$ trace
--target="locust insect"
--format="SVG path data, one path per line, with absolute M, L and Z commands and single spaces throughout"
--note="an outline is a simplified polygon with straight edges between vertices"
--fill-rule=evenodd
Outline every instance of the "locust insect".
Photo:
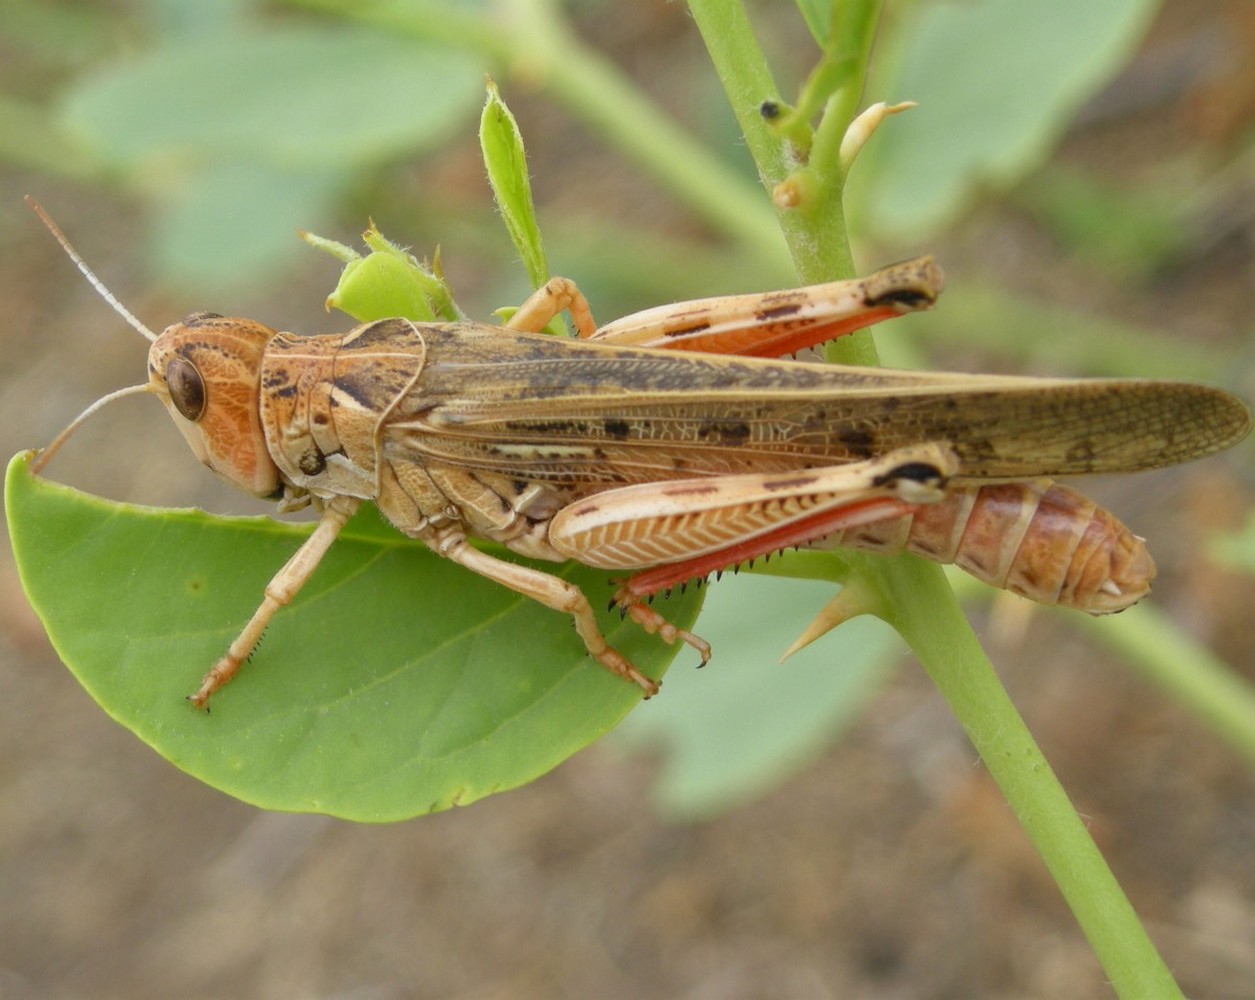
M 585 593 L 563 579 L 479 550 L 469 540 L 491 540 L 524 557 L 581 563 L 625 574 L 613 602 L 645 630 L 710 655 L 706 642 L 672 625 L 646 602 L 651 595 L 783 548 L 838 544 L 889 551 L 907 548 L 1039 601 L 1101 614 L 1125 608 L 1147 593 L 1155 568 L 1142 542 L 1110 514 L 1049 477 L 1150 469 L 1212 454 L 1235 443 L 1251 429 L 1246 406 L 1223 391 L 1195 384 L 1141 380 L 1070 380 L 901 372 L 777 359 L 889 317 L 930 307 L 941 291 L 942 274 L 929 257 L 894 265 L 864 278 L 772 293 L 701 300 L 647 310 L 598 328 L 574 283 L 557 277 L 530 297 L 504 326 L 385 319 L 336 335 L 296 336 L 248 320 L 198 312 L 154 336 L 106 291 L 42 210 L 33 205 L 85 275 L 132 325 L 151 340 L 147 383 L 112 393 L 85 411 L 37 458 L 37 472 L 85 417 L 118 395 L 143 392 L 159 396 L 199 460 L 233 485 L 291 510 L 311 503 L 322 515 L 314 531 L 266 587 L 261 605 L 190 699 L 199 708 L 235 675 L 275 613 L 291 601 L 362 501 L 371 501 L 398 530 L 424 542 L 439 555 L 569 616 L 592 658 L 652 696 L 659 687 L 605 641 Z M 537 332 L 566 309 L 579 336 L 565 339 Z

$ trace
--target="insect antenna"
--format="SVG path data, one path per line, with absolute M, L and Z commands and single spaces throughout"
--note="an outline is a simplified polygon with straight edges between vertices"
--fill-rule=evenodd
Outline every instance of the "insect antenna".
M 24 200 L 40 219 L 92 286 L 126 322 L 150 341 L 156 341 L 156 336 L 116 298 L 90 268 L 57 225 L 37 201 L 28 194 Z
M 116 298 L 90 268 L 57 225 L 39 203 L 28 194 L 24 200 L 36 214 L 91 285 L 126 322 L 150 341 L 156 341 L 156 336 Z M 105 395 L 90 405 L 63 430 L 56 437 L 50 445 L 40 451 L 31 464 L 31 472 L 38 474 L 80 425 L 104 405 L 124 396 L 152 392 L 149 383 L 116 390 Z
M 146 383 L 112 391 L 91 404 L 63 430 L 57 436 L 48 446 L 41 450 L 31 464 L 31 471 L 37 475 L 79 426 L 98 410 L 108 403 L 125 396 L 151 392 L 150 385 Z

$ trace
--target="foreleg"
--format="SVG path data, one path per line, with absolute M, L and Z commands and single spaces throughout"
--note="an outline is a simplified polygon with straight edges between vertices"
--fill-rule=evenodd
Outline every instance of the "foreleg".
M 588 338 L 592 336 L 596 328 L 587 300 L 572 280 L 555 276 L 529 297 L 505 325 L 509 329 L 527 332 L 539 332 L 556 316 L 565 309 L 569 312 L 581 338 Z
M 188 698 L 196 708 L 207 708 L 210 697 L 231 680 L 256 647 L 265 629 L 277 611 L 288 604 L 312 574 L 343 527 L 360 506 L 360 499 L 338 496 L 327 502 L 320 521 L 312 534 L 266 586 L 262 603 L 224 655 L 205 676 L 198 690 Z

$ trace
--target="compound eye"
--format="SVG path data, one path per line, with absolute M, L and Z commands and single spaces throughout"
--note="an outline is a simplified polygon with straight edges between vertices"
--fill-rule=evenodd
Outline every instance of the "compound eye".
M 206 403 L 205 385 L 202 376 L 193 364 L 184 357 L 175 357 L 168 364 L 165 375 L 167 384 L 173 404 L 180 414 L 190 421 L 195 422 L 203 415 Z

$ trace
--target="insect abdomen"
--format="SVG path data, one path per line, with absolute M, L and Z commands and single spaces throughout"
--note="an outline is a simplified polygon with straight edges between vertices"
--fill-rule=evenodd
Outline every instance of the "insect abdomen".
M 1110 513 L 1072 489 L 1052 481 L 1040 480 L 952 489 L 941 503 L 924 506 L 908 517 L 874 523 L 824 539 L 823 548 L 837 545 L 886 553 L 907 550 L 937 562 L 956 565 L 985 582 L 1043 604 L 1069 607 L 1095 614 L 1113 613 L 1131 606 L 1148 593 L 1156 570 L 1143 541 Z

